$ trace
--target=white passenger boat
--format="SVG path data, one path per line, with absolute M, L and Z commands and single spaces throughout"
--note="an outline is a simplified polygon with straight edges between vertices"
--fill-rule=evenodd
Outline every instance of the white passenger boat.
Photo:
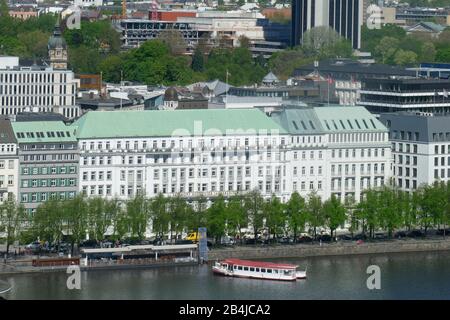
M 227 259 L 216 263 L 212 266 L 212 271 L 216 274 L 227 276 L 251 278 L 273 280 L 294 281 L 297 279 L 306 279 L 306 271 L 297 271 L 298 266 L 291 264 L 281 264 L 269 262 L 263 262 L 235 259 Z

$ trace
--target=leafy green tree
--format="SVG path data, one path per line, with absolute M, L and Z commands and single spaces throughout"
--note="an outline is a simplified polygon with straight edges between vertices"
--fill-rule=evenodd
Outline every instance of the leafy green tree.
M 62 202 L 58 200 L 54 199 L 50 199 L 45 202 L 41 204 L 37 207 L 36 212 L 33 217 L 31 229 L 33 230 L 34 238 L 37 238 L 49 241 L 49 243 L 59 245 L 61 241 L 63 233 L 65 226 L 65 221 L 62 208 Z
M 307 213 L 305 199 L 296 191 L 292 193 L 290 198 L 286 205 L 287 220 L 290 231 L 293 232 L 294 241 L 296 242 L 298 234 L 304 230 L 308 218 Z
M 302 43 L 302 49 L 307 56 L 323 57 L 324 58 L 328 57 L 351 56 L 352 52 L 351 44 L 343 38 L 333 29 L 327 26 L 321 26 L 312 28 L 304 33 Z
M 71 248 L 72 254 L 74 254 L 75 244 L 79 249 L 79 245 L 86 237 L 88 229 L 88 208 L 85 199 L 82 195 L 78 195 L 72 199 L 65 200 L 62 204 L 62 208 L 65 219 L 68 232 L 70 234 Z
M 375 53 L 376 55 L 381 57 L 382 64 L 383 63 L 393 64 L 395 53 L 398 51 L 399 47 L 399 41 L 396 37 L 386 36 L 381 39 L 379 43 L 375 48 Z
M 200 48 L 197 48 L 194 52 L 192 60 L 192 69 L 196 72 L 203 72 L 204 70 L 204 55 Z
M 232 232 L 233 236 L 237 234 L 239 237 L 239 239 L 242 243 L 242 229 L 248 225 L 247 211 L 245 210 L 243 197 L 239 195 L 235 195 L 230 198 L 227 203 L 226 209 L 227 225 L 227 232 Z
M 407 51 L 400 49 L 395 53 L 394 60 L 394 62 L 398 65 L 406 65 L 415 64 L 417 61 L 417 54 L 411 51 Z
M 264 212 L 265 224 L 268 230 L 268 237 L 270 241 L 272 234 L 276 238 L 281 233 L 284 228 L 286 224 L 286 218 L 285 214 L 284 207 L 279 198 L 273 195 L 270 200 L 266 202 L 264 206 Z
M 110 55 L 105 58 L 99 63 L 98 68 L 102 73 L 102 76 L 105 81 L 114 82 L 114 83 L 118 83 L 122 80 L 127 80 L 125 79 L 121 79 L 121 72 L 124 62 L 121 55 Z
M 323 203 L 323 209 L 325 225 L 330 229 L 331 238 L 333 238 L 333 233 L 337 228 L 345 223 L 346 219 L 346 210 L 344 206 L 337 197 L 333 194 L 330 198 Z
M 446 196 L 442 191 L 441 187 L 441 183 L 435 182 L 434 184 L 423 187 L 419 192 L 422 192 L 420 200 L 420 205 L 421 209 L 419 217 L 421 226 L 423 227 L 426 235 L 428 229 L 432 226 L 441 224 L 443 215 L 444 217 Z
M 249 193 L 245 195 L 244 202 L 244 206 L 247 212 L 249 224 L 253 230 L 254 238 L 256 240 L 258 236 L 259 231 L 263 226 L 264 212 L 263 214 L 264 206 L 264 200 L 258 190 L 254 190 Z
M 26 56 L 28 58 L 39 58 L 43 59 L 47 57 L 48 53 L 48 49 L 47 47 L 48 41 L 50 34 L 43 32 L 39 30 L 35 30 L 28 33 L 23 33 L 18 36 L 18 40 L 25 46 L 27 51 Z
M 378 206 L 378 198 L 377 191 L 373 189 L 368 189 L 363 192 L 362 198 L 358 204 L 355 210 L 355 216 L 359 221 L 362 228 L 362 233 L 366 235 L 367 228 L 369 232 L 369 237 L 373 238 L 374 232 L 378 225 L 378 218 L 377 214 Z
M 110 220 L 110 224 L 106 229 L 104 233 L 106 233 L 107 228 L 112 228 L 113 234 L 112 233 L 112 238 L 116 240 L 118 240 L 122 237 L 118 237 L 118 231 L 120 228 L 118 225 L 122 211 L 121 205 L 118 199 L 114 198 L 112 199 L 105 200 L 105 214 L 108 222 L 108 220 Z M 106 226 L 106 224 L 103 225 Z
M 181 234 L 187 223 L 188 216 L 188 212 L 186 203 L 181 197 L 177 196 L 176 197 L 170 198 L 168 202 L 169 206 L 170 228 L 170 237 L 172 240 L 172 234 L 175 233 L 175 239 L 178 239 L 178 235 Z
M 207 223 L 207 217 L 208 201 L 204 196 L 200 196 L 194 201 L 192 210 L 188 211 L 189 218 L 187 224 L 187 228 L 191 231 L 196 231 L 201 227 L 205 227 Z
M 219 195 L 214 201 L 210 207 L 207 211 L 207 231 L 209 235 L 215 238 L 217 244 L 220 242 L 221 237 L 225 235 L 226 223 L 227 223 L 226 216 L 226 206 L 225 201 L 222 195 Z
M 169 230 L 170 217 L 168 207 L 168 201 L 161 193 L 151 200 L 150 208 L 152 224 L 152 230 L 158 237 L 163 238 L 165 234 L 167 234 Z
M 143 195 L 138 194 L 132 199 L 127 201 L 126 205 L 126 209 L 128 221 L 130 227 L 131 237 L 135 237 L 141 240 L 145 238 L 145 234 L 147 226 L 149 219 L 149 212 L 147 202 Z
M 435 58 L 436 54 L 436 50 L 434 44 L 431 42 L 426 42 L 422 44 L 421 51 L 421 61 L 424 61 L 433 62 Z
M 312 192 L 308 197 L 307 207 L 308 217 L 308 222 L 309 226 L 313 228 L 314 238 L 317 239 L 317 228 L 323 226 L 324 224 L 323 208 L 323 204 L 321 198 L 314 192 Z
M 378 193 L 378 200 L 377 217 L 379 226 L 384 230 L 388 230 L 388 236 L 391 237 L 394 230 L 400 226 L 402 222 L 402 208 L 400 199 L 401 191 L 397 190 L 387 187 L 383 187 Z
M 3 228 L 6 235 L 6 254 L 8 255 L 11 244 L 17 239 L 19 239 L 20 232 L 22 231 L 28 219 L 25 208 L 21 205 L 19 205 L 12 199 L 7 199 L 4 203 L 0 205 L 0 226 Z

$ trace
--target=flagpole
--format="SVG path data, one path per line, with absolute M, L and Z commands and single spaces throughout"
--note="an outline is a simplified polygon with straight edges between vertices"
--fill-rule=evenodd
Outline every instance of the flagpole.
M 328 107 L 330 103 L 330 78 L 329 75 L 327 80 L 328 90 Z
M 226 97 L 225 104 L 225 108 L 227 107 L 226 104 L 227 104 L 228 88 L 228 69 L 226 69 Z

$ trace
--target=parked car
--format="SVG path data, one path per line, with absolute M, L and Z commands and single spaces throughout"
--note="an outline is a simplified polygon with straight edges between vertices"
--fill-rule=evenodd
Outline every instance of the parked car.
M 260 239 L 248 238 L 246 239 L 245 240 L 245 244 L 248 245 L 260 244 L 264 242 Z
M 304 235 L 302 236 L 298 238 L 297 238 L 296 242 L 299 243 L 309 243 L 313 241 L 313 238 L 312 237 L 307 235 Z
M 387 235 L 384 233 L 375 233 L 374 238 L 378 240 L 382 240 L 387 239 Z
M 99 246 L 99 242 L 98 244 L 97 240 L 92 239 L 90 240 L 86 240 L 80 244 L 80 247 L 93 248 L 95 248 Z
M 332 237 L 331 236 L 327 234 L 322 234 L 324 235 L 319 235 L 317 238 L 318 241 L 328 242 L 332 241 Z
M 422 231 L 418 230 L 413 230 L 409 232 L 408 231 L 407 236 L 413 238 L 417 238 L 424 237 L 425 235 Z
M 235 244 L 235 240 L 230 236 L 223 236 L 222 238 L 221 236 L 220 244 L 223 245 L 233 245 Z
M 436 235 L 444 235 L 444 229 L 440 229 L 436 231 Z M 445 229 L 445 235 L 450 235 L 450 228 L 446 228 L 448 229 Z
M 405 238 L 407 236 L 406 232 L 402 231 L 399 231 L 395 233 L 394 236 L 396 238 Z
M 337 236 L 337 239 L 340 240 L 346 241 L 353 240 L 352 236 L 347 234 L 345 234 Z
M 365 240 L 367 239 L 367 235 L 362 233 L 354 235 L 353 240 Z
M 41 245 L 39 241 L 36 241 L 31 243 L 27 245 L 26 244 L 26 249 L 37 250 L 35 249 L 40 249 L 41 247 Z
M 291 244 L 293 243 L 293 239 L 289 237 L 283 237 L 278 239 L 278 243 L 283 244 Z

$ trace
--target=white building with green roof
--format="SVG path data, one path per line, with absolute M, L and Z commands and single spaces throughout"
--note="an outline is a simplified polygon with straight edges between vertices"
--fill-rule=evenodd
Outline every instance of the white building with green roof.
M 334 194 L 343 201 L 351 197 L 358 202 L 364 189 L 381 186 L 388 182 L 391 172 L 391 148 L 388 138 L 388 129 L 363 107 L 341 106 L 307 108 L 287 107 L 279 113 L 272 114 L 273 119 L 289 132 L 290 136 L 288 145 L 287 164 L 288 175 L 291 179 L 287 181 L 290 192 L 297 191 L 304 197 L 314 191 L 324 199 Z
M 259 189 L 264 196 L 276 195 L 286 200 L 290 195 L 287 157 L 289 136 L 287 131 L 262 112 L 256 109 L 234 110 L 221 109 L 217 110 L 200 110 L 88 112 L 71 125 L 79 142 L 80 150 L 80 191 L 90 196 L 117 197 L 124 200 L 133 197 L 140 192 L 152 197 L 160 193 L 171 196 L 178 194 L 187 199 L 199 196 L 213 197 L 222 194 L 227 195 Z

